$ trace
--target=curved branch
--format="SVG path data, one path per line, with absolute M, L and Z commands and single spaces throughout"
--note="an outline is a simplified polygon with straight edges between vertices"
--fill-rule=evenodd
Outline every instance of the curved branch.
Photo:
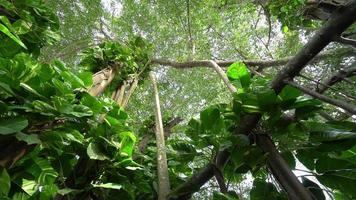
M 201 67 L 207 67 L 207 61 L 209 60 L 200 60 L 183 62 L 179 62 L 167 59 L 161 59 L 157 58 L 151 60 L 151 64 L 156 64 L 169 66 L 180 69 L 190 68 Z M 267 68 L 270 67 L 282 66 L 288 63 L 289 61 L 293 59 L 293 57 L 287 57 L 285 58 L 273 60 L 240 60 L 249 67 L 253 67 L 257 66 L 261 69 Z M 222 67 L 227 67 L 239 60 L 231 60 L 223 61 L 215 60 L 216 64 Z M 316 62 L 332 55 L 334 53 L 328 53 L 322 54 L 315 56 L 315 58 L 310 62 Z
M 356 40 L 348 38 L 342 37 L 344 36 L 338 36 L 340 37 L 336 37 L 335 36 L 334 41 L 342 44 L 350 45 L 356 47 Z

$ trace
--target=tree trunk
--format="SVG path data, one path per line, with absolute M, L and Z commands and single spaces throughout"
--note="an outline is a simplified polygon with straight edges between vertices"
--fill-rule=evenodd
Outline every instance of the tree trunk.
M 156 125 L 156 134 L 157 156 L 157 160 L 158 182 L 158 199 L 161 200 L 165 200 L 169 197 L 168 196 L 170 190 L 169 179 L 167 161 L 165 146 L 165 143 L 163 125 L 162 118 L 160 108 L 160 103 L 159 99 L 158 90 L 155 77 L 153 73 L 151 71 L 150 75 L 150 79 L 151 79 L 154 92 L 155 103 Z

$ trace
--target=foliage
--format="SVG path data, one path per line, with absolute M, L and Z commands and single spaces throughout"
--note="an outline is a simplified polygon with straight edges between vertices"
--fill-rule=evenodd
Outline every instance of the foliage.
M 315 22 L 314 22 L 310 19 L 309 19 L 304 16 L 304 12 L 306 0 L 292 0 L 285 2 L 287 1 L 277 0 L 271 0 L 273 1 L 268 1 L 267 8 L 271 15 L 275 16 L 280 20 L 282 24 L 282 28 L 283 32 L 287 33 L 289 28 L 294 29 L 296 29 L 300 27 L 315 27 Z
M 55 14 L 47 7 L 43 1 L 36 0 L 36 1 L 22 1 L 0 1 L 0 4 L 6 11 L 7 16 L 0 16 L 0 22 L 1 32 L 6 34 L 1 34 L 0 56 L 6 58 L 10 58 L 21 51 L 22 52 L 30 53 L 33 57 L 38 57 L 40 52 L 41 47 L 47 44 L 52 44 L 59 39 L 59 35 L 57 32 L 59 28 L 59 21 Z
M 84 71 L 78 74 L 74 73 L 60 61 L 55 61 L 50 64 L 41 63 L 27 52 L 18 47 L 18 51 L 11 57 L 2 55 L 0 59 L 1 64 L 0 75 L 0 96 L 1 102 L 0 121 L 1 149 L 17 148 L 21 149 L 27 145 L 29 153 L 19 161 L 13 160 L 14 165 L 9 169 L 1 169 L 1 197 L 15 199 L 52 199 L 56 196 L 79 196 L 87 191 L 95 191 L 96 196 L 104 198 L 112 193 L 121 193 L 121 195 L 139 195 L 139 192 L 133 192 L 136 186 L 130 184 L 130 180 L 144 174 L 136 173 L 134 177 L 119 175 L 123 173 L 128 175 L 131 171 L 140 170 L 140 166 L 131 160 L 136 141 L 136 137 L 126 124 L 127 114 L 111 100 L 104 97 L 100 98 L 91 97 L 86 91 L 91 87 L 92 74 Z M 44 17 L 53 15 L 42 7 L 41 1 L 33 1 L 29 11 L 40 9 Z M 90 176 L 77 177 L 76 170 L 89 171 L 94 174 Z M 13 37 L 8 38 L 20 44 L 22 37 L 13 32 Z M 80 166 L 81 161 L 90 159 L 91 166 Z M 136 60 L 147 62 L 147 57 L 139 58 L 140 54 L 136 53 Z M 137 47 L 136 52 L 140 51 L 139 40 L 135 40 Z M 6 38 L 9 34 L 3 33 L 1 37 Z M 47 39 L 42 34 L 40 40 Z M 101 167 L 93 169 L 93 164 Z M 12 27 L 17 21 L 7 26 Z M 29 45 L 28 41 L 24 40 L 24 44 Z M 106 193 L 104 189 L 110 189 Z
M 52 46 L 58 39 L 58 19 L 41 0 L 23 1 L 0 1 L 0 6 L 9 12 L 4 16 L 0 16 L 0 136 L 1 159 L 11 157 L 5 168 L 0 168 L 0 199 L 156 199 L 156 152 L 153 135 L 154 121 L 148 106 L 151 101 L 148 84 L 144 79 L 152 67 L 149 62 L 153 55 L 160 57 L 173 57 L 179 60 L 204 58 L 209 59 L 231 58 L 237 60 L 244 58 L 261 58 L 293 55 L 309 35 L 288 29 L 312 27 L 316 24 L 300 16 L 305 1 L 268 1 L 267 10 L 282 23 L 283 37 L 274 28 L 278 24 L 273 18 L 269 26 L 259 20 L 261 11 L 267 9 L 257 4 L 229 1 L 124 1 L 122 12 L 119 16 L 108 15 L 99 1 L 48 1 L 54 8 L 61 20 L 63 38 Z M 252 77 L 249 70 L 241 61 L 233 64 L 227 70 L 227 75 L 238 90 L 231 100 L 220 81 L 211 69 L 191 69 L 183 71 L 179 69 L 158 68 L 159 79 L 163 110 L 169 110 L 169 116 L 164 118 L 164 125 L 168 125 L 171 118 L 179 116 L 195 116 L 189 122 L 178 127 L 166 142 L 171 189 L 177 187 L 200 168 L 212 160 L 219 150 L 228 150 L 232 156 L 222 173 L 228 181 L 229 193 L 218 193 L 212 182 L 208 183 L 205 195 L 198 194 L 198 198 L 229 199 L 242 199 L 247 196 L 233 191 L 251 173 L 254 180 L 249 193 L 250 199 L 286 199 L 285 195 L 273 180 L 267 176 L 266 163 L 269 156 L 256 145 L 254 139 L 257 134 L 270 134 L 291 169 L 297 170 L 300 161 L 308 170 L 308 175 L 303 175 L 301 183 L 318 199 L 325 199 L 323 191 L 331 189 L 336 198 L 353 199 L 356 195 L 353 189 L 355 182 L 355 150 L 356 126 L 354 122 L 346 121 L 325 122 L 316 114 L 327 106 L 318 101 L 306 97 L 299 91 L 287 85 L 278 96 L 268 85 L 272 76 Z M 108 67 L 117 67 L 118 72 L 114 87 L 138 74 L 142 83 L 127 112 L 122 109 L 105 94 L 99 97 L 90 96 L 86 91 L 92 86 L 92 74 Z M 242 118 L 250 113 L 263 116 L 253 133 L 235 133 L 236 128 Z M 338 66 L 353 59 L 342 60 L 336 54 L 319 67 Z M 77 53 L 88 46 L 93 46 L 83 52 L 84 56 L 79 65 L 72 64 L 78 61 Z M 155 49 L 139 36 L 125 42 L 134 33 L 139 34 L 155 45 Z M 48 62 L 42 63 L 37 59 L 42 46 L 47 44 L 40 57 Z M 67 65 L 58 60 L 50 61 L 52 57 L 68 58 Z M 16 157 L 12 147 L 23 152 L 24 156 Z M 314 66 L 307 73 L 313 74 L 321 68 Z M 149 135 L 144 151 L 139 147 Z M 195 44 L 197 51 L 190 47 L 189 40 Z M 109 34 L 104 40 L 96 37 Z M 190 18 L 190 25 L 185 21 L 185 17 Z M 318 180 L 306 178 L 313 175 Z M 257 31 L 251 34 L 251 28 Z M 327 109 L 337 112 L 331 107 Z
M 353 172 L 356 166 L 353 161 L 355 144 L 356 124 L 352 122 L 335 122 L 321 123 L 314 115 L 320 110 L 322 105 L 320 101 L 305 98 L 299 90 L 286 86 L 278 96 L 265 85 L 265 78 L 258 78 L 251 79 L 247 69 L 242 63 L 235 63 L 227 69 L 227 74 L 230 79 L 239 89 L 231 103 L 227 104 L 210 106 L 200 113 L 200 120 L 193 119 L 189 122 L 186 134 L 190 139 L 193 149 L 203 149 L 209 146 L 213 148 L 213 152 L 226 148 L 233 154 L 228 166 L 233 165 L 226 170 L 233 170 L 233 173 L 246 173 L 250 170 L 253 175 L 258 175 L 259 170 L 265 166 L 268 155 L 264 154 L 262 150 L 254 145 L 250 145 L 253 135 L 269 133 L 279 145 L 282 154 L 291 168 L 295 170 L 295 158 L 292 151 L 297 151 L 296 157 L 311 171 L 316 170 L 316 177 L 320 183 L 328 187 L 341 192 L 347 199 L 356 196 L 350 186 L 354 184 Z M 251 199 L 270 199 L 285 199 L 272 184 L 262 179 L 256 179 L 250 194 Z M 254 132 L 248 137 L 243 133 L 236 133 L 235 129 L 242 117 L 251 113 L 258 113 L 262 115 L 262 121 Z M 322 199 L 323 195 L 319 185 L 308 179 L 303 179 L 305 184 L 318 199 Z M 283 117 L 288 113 L 294 113 L 296 121 L 288 122 Z M 292 140 L 292 144 L 284 142 Z M 337 184 L 333 180 L 337 179 Z
M 144 79 L 148 74 L 150 70 L 149 66 L 150 58 L 151 45 L 146 42 L 140 37 L 135 37 L 126 45 L 122 45 L 118 43 L 109 41 L 88 49 L 83 52 L 83 58 L 80 64 L 85 69 L 94 73 L 95 73 L 109 66 L 115 68 L 117 68 L 119 80 L 116 82 L 120 83 L 125 80 L 126 80 L 131 76 L 135 76 L 140 75 L 140 80 Z

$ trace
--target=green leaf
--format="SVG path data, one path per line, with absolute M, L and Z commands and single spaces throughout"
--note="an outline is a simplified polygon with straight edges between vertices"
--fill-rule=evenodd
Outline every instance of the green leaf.
M 89 157 L 90 158 L 96 160 L 105 160 L 109 159 L 103 152 L 100 146 L 101 145 L 99 145 L 95 143 L 91 142 L 88 146 L 87 149 L 87 153 Z
M 1 23 L 0 24 L 0 31 L 2 32 L 10 38 L 15 42 L 21 46 L 22 47 L 26 49 L 28 48 L 26 46 L 18 37 L 11 33 L 9 29 Z
M 297 89 L 291 86 L 287 85 L 286 85 L 279 94 L 279 96 L 283 101 L 295 99 L 301 95 L 302 93 Z
M 6 135 L 18 132 L 22 130 L 28 126 L 28 121 L 26 118 L 20 117 L 16 117 L 12 118 L 3 119 L 5 118 L 0 119 L 0 135 Z
M 11 185 L 11 181 L 10 177 L 5 168 L 1 167 L 0 168 L 0 197 L 3 196 L 7 196 L 10 190 Z
M 36 191 L 36 185 L 37 185 L 35 181 L 34 180 L 22 179 L 20 184 L 19 184 L 23 191 L 25 191 L 27 194 L 32 196 Z
M 83 105 L 72 105 L 70 111 L 68 112 L 66 112 L 66 114 L 70 114 L 75 116 L 78 117 L 92 116 L 93 115 L 93 111 L 88 107 Z
M 121 132 L 120 135 L 121 140 L 120 147 L 121 145 L 120 151 L 120 155 L 123 156 L 131 157 L 133 152 L 134 146 L 136 141 L 136 137 L 132 132 L 124 131 L 126 132 Z
M 114 189 L 118 190 L 122 189 L 122 185 L 121 184 L 113 183 L 102 183 L 100 184 L 92 184 L 93 187 L 102 188 L 110 189 Z
M 91 72 L 81 72 L 78 76 L 83 82 L 85 87 L 88 88 L 92 86 L 93 82 L 93 76 Z
M 224 128 L 224 122 L 220 113 L 219 109 L 215 106 L 210 106 L 200 113 L 200 116 L 202 127 L 204 130 L 210 133 L 213 133 L 218 134 L 222 132 Z
M 282 199 L 287 199 L 281 194 L 280 194 L 272 183 L 265 182 L 264 180 L 259 179 L 255 179 L 253 183 L 253 187 L 250 192 L 250 199 L 253 200 L 260 200 L 269 199 L 273 200 Z
M 327 157 L 322 157 L 316 161 L 316 170 L 318 173 L 322 173 L 332 171 L 334 171 L 346 169 L 356 169 L 356 165 L 350 162 L 344 160 Z
M 21 84 L 19 85 L 27 91 L 34 95 L 43 99 L 45 99 L 47 98 L 42 95 L 38 93 L 38 92 L 28 85 L 24 83 L 19 83 Z
M 258 93 L 257 97 L 258 103 L 260 108 L 264 110 L 271 110 L 275 109 L 275 105 L 277 104 L 277 96 L 274 91 L 275 90 L 270 89 L 269 90 Z
M 10 95 L 15 96 L 16 96 L 16 95 L 8 84 L 1 82 L 0 83 L 0 88 L 4 91 Z
M 230 80 L 239 80 L 243 88 L 248 88 L 251 82 L 251 78 L 250 73 L 248 69 L 244 63 L 240 62 L 236 62 L 234 63 L 228 67 L 227 71 L 227 75 Z
M 92 96 L 87 93 L 85 93 L 81 99 L 80 103 L 90 108 L 94 113 L 98 113 L 102 110 L 103 106 L 99 100 Z
M 37 183 L 43 186 L 46 185 L 51 185 L 54 183 L 58 176 L 58 174 L 53 168 L 51 165 L 50 161 L 42 158 L 34 158 L 33 160 L 35 164 L 32 169 L 37 168 L 36 170 L 32 170 L 34 171 L 38 170 L 40 172 L 37 174 L 33 174 L 38 176 L 35 177 L 37 178 L 36 181 Z M 29 171 L 32 171 L 30 168 Z
M 17 133 L 16 132 L 15 136 L 19 141 L 23 141 L 27 143 L 28 145 L 35 144 L 40 144 L 41 142 L 38 137 L 38 135 L 32 134 L 28 135 L 30 134 L 25 134 L 21 132 Z
M 351 196 L 355 197 L 356 195 L 355 184 L 356 186 L 356 180 L 351 178 L 342 176 L 338 176 L 337 174 L 331 173 L 325 173 L 325 174 L 318 176 L 316 176 L 319 182 L 328 187 L 333 189 L 338 190 L 343 194 L 348 195 L 346 196 Z
M 53 115 L 57 112 L 54 107 L 53 107 L 47 103 L 43 101 L 37 100 L 36 100 L 32 102 L 32 104 L 34 107 L 35 111 L 36 111 L 44 115 L 51 116 L 55 116 Z

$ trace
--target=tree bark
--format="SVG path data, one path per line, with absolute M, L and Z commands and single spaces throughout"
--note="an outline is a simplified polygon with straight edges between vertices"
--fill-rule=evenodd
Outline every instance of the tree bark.
M 111 82 L 114 79 L 116 72 L 117 69 L 113 68 L 106 68 L 102 70 L 93 75 L 93 85 L 91 89 L 89 90 L 89 94 L 91 94 L 93 96 L 97 96 L 101 94 Z
M 156 58 L 158 59 L 152 59 L 151 62 L 152 64 L 156 64 L 170 66 L 181 69 L 190 68 L 201 67 L 205 67 L 209 66 L 208 61 L 210 60 L 200 60 L 183 62 L 179 62 L 167 59 L 160 59 Z M 274 60 L 242 60 L 240 61 L 250 67 L 257 67 L 257 66 L 261 69 L 271 67 L 282 66 L 288 63 L 294 57 L 285 57 L 287 58 L 283 58 Z M 215 60 L 214 62 L 221 67 L 227 67 L 237 61 L 238 60 L 231 60 L 223 61 Z M 312 62 L 316 62 L 320 60 L 328 57 L 332 55 L 334 53 L 326 53 L 316 56 L 312 61 Z
M 150 76 L 150 78 L 152 83 L 155 101 L 155 105 L 156 125 L 156 135 L 157 155 L 158 187 L 158 199 L 161 200 L 166 200 L 170 191 L 169 177 L 168 170 L 166 153 L 165 142 L 163 126 L 162 118 L 161 114 L 159 97 L 157 85 L 155 77 L 153 73 L 151 71 Z
M 268 159 L 267 164 L 273 175 L 280 184 L 287 194 L 288 195 L 288 199 L 295 200 L 301 199 L 306 200 L 308 199 L 312 200 L 310 193 L 306 189 L 299 181 L 293 172 L 289 169 L 288 165 L 279 153 L 270 137 L 265 134 L 256 134 L 256 142 L 259 146 L 264 152 L 268 153 Z

